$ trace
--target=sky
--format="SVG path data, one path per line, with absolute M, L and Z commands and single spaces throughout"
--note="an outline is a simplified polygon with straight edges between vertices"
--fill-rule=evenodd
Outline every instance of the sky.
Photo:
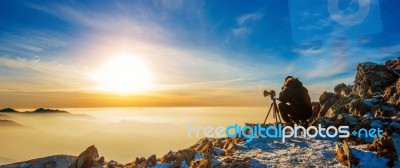
M 387 60 L 397 58 L 400 54 L 400 22 L 399 0 L 329 0 L 325 1 L 317 0 L 302 1 L 290 0 L 215 1 L 157 0 L 151 1 L 143 0 L 121 1 L 106 0 L 72 1 L 35 1 L 1 0 L 0 8 L 0 106 L 19 108 L 48 107 L 110 107 L 133 106 L 262 106 L 267 104 L 261 93 L 265 89 L 279 90 L 285 76 L 291 75 L 299 78 L 308 89 L 313 100 L 317 101 L 320 94 L 324 91 L 332 91 L 334 86 L 339 83 L 352 84 L 358 63 L 365 62 L 383 63 Z

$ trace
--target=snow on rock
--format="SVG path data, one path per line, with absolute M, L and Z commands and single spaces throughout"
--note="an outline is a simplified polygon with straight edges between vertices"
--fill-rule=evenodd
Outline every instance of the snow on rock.
M 359 163 L 358 167 L 372 167 L 377 168 L 386 167 L 386 163 L 388 162 L 388 159 L 384 157 L 379 157 L 375 154 L 372 152 L 364 150 L 366 147 L 367 149 L 367 145 L 361 145 L 357 146 L 351 147 L 352 155 L 358 159 L 359 159 Z
M 335 149 L 334 142 L 327 140 L 319 140 L 310 138 L 298 137 L 297 138 L 289 140 L 289 142 L 282 142 L 276 139 L 268 139 L 261 138 L 255 139 L 254 138 L 252 142 L 239 144 L 237 149 L 234 154 L 236 157 L 243 158 L 247 157 L 251 158 L 251 163 L 252 167 L 282 167 L 280 166 L 289 167 L 343 167 L 335 158 Z
M 72 164 L 76 157 L 75 156 L 63 155 L 56 155 L 52 156 L 41 158 L 31 160 L 7 165 L 0 166 L 2 168 L 33 168 L 52 167 L 57 167 L 68 168 L 68 166 Z

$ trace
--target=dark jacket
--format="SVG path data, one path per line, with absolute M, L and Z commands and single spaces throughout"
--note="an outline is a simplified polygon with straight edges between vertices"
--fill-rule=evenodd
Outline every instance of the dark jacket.
M 312 108 L 310 96 L 309 97 L 308 91 L 297 78 L 292 78 L 285 82 L 285 87 L 281 93 L 280 94 L 279 100 L 283 103 L 290 103 L 291 107 L 291 111 L 298 114 L 300 113 L 303 119 L 307 119 L 311 117 L 312 113 Z

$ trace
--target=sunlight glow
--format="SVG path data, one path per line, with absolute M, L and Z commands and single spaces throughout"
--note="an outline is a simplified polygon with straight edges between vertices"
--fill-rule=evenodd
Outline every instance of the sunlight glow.
M 112 58 L 106 62 L 96 71 L 91 75 L 92 79 L 99 85 L 95 88 L 102 91 L 117 93 L 126 95 L 127 94 L 147 91 L 148 90 L 153 87 L 153 82 L 152 84 L 153 77 L 146 63 L 142 60 L 137 57 L 131 56 L 133 55 L 123 54 Z

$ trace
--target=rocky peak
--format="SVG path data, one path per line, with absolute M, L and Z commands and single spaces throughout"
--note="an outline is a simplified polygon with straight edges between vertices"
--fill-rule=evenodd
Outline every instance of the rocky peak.
M 395 60 L 389 60 L 385 62 L 385 66 L 389 67 L 389 68 L 394 70 L 398 73 L 396 74 L 400 74 L 400 57 L 399 57 Z
M 90 146 L 76 158 L 72 165 L 69 166 L 69 168 L 90 168 L 103 167 L 105 160 L 104 162 L 104 157 L 99 157 L 98 151 L 96 147 L 93 145 L 91 146 Z
M 355 78 L 354 85 L 352 89 L 352 94 L 360 98 L 371 98 L 378 92 L 383 92 L 385 87 L 389 85 L 395 81 L 395 75 L 392 70 L 385 66 L 386 65 L 375 64 L 377 63 L 365 62 L 367 63 L 362 63 L 358 64 L 357 69 L 356 77 Z

